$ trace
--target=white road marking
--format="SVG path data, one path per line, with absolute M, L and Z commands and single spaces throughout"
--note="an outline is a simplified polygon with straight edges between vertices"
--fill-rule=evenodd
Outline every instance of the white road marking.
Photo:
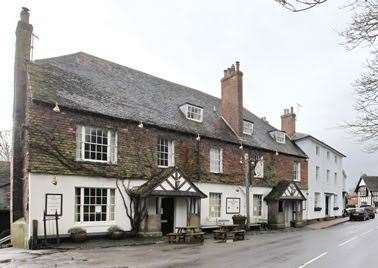
M 325 252 L 323 253 L 307 262 L 299 266 L 298 268 L 302 268 L 305 267 L 315 261 L 324 256 L 328 254 L 328 252 Z
M 373 229 L 370 230 L 365 232 L 359 235 L 362 236 L 371 232 L 375 230 Z
M 338 245 L 340 247 L 358 238 L 358 236 L 355 236 L 350 239 L 343 242 Z

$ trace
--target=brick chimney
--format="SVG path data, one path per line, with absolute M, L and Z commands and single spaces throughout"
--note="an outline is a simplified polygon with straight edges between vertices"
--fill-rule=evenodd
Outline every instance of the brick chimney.
M 221 112 L 223 117 L 234 131 L 241 137 L 243 128 L 243 118 L 242 114 L 243 110 L 243 86 L 242 79 L 243 73 L 239 69 L 240 65 L 238 61 L 229 68 L 224 71 L 224 76 L 221 80 Z
M 289 109 L 284 109 L 284 113 L 281 117 L 281 130 L 286 132 L 286 133 L 289 137 L 293 137 L 296 132 L 296 115 L 294 112 L 294 110 L 292 106 L 289 111 Z
M 24 197 L 24 193 L 23 189 L 24 185 L 24 159 L 25 155 L 24 146 L 25 144 L 24 139 L 23 126 L 25 123 L 25 111 L 27 91 L 27 64 L 30 60 L 31 46 L 31 40 L 33 28 L 31 24 L 29 24 L 29 11 L 27 8 L 23 7 L 20 14 L 20 19 L 17 24 L 16 33 L 15 59 L 14 70 L 14 93 L 13 116 L 13 126 L 11 172 L 11 220 L 12 222 L 24 216 L 24 208 L 23 203 Z

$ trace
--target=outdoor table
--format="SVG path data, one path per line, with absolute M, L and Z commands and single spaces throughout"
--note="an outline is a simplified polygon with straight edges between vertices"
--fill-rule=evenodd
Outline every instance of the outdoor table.
M 231 234 L 233 239 L 235 240 L 235 237 L 240 237 L 238 236 L 242 231 L 243 233 L 243 238 L 244 236 L 244 230 L 237 230 L 239 229 L 239 225 L 232 224 L 230 225 L 218 225 L 219 227 L 219 229 L 213 231 L 214 237 L 214 239 L 219 240 L 226 240 L 228 236 L 228 234 Z M 238 240 L 240 240 L 239 238 Z

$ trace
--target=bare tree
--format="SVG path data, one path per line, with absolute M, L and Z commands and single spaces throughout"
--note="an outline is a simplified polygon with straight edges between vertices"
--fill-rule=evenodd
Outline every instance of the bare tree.
M 285 8 L 293 12 L 298 12 L 307 10 L 324 3 L 328 0 L 274 0 L 279 3 Z
M 9 162 L 11 157 L 11 132 L 8 130 L 2 130 L 4 131 L 0 131 L 0 160 Z

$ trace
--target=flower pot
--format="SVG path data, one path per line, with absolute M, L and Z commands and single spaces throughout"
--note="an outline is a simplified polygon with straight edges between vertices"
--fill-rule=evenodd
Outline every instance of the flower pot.
M 244 216 L 238 216 L 236 217 L 232 217 L 233 223 L 233 224 L 238 225 L 245 225 L 246 221 L 247 218 Z
M 109 235 L 111 239 L 116 240 L 122 239 L 124 235 L 124 232 L 122 231 L 114 231 L 109 234 Z
M 71 233 L 70 238 L 71 236 L 72 241 L 79 243 L 85 242 L 87 239 L 88 238 L 87 233 Z

